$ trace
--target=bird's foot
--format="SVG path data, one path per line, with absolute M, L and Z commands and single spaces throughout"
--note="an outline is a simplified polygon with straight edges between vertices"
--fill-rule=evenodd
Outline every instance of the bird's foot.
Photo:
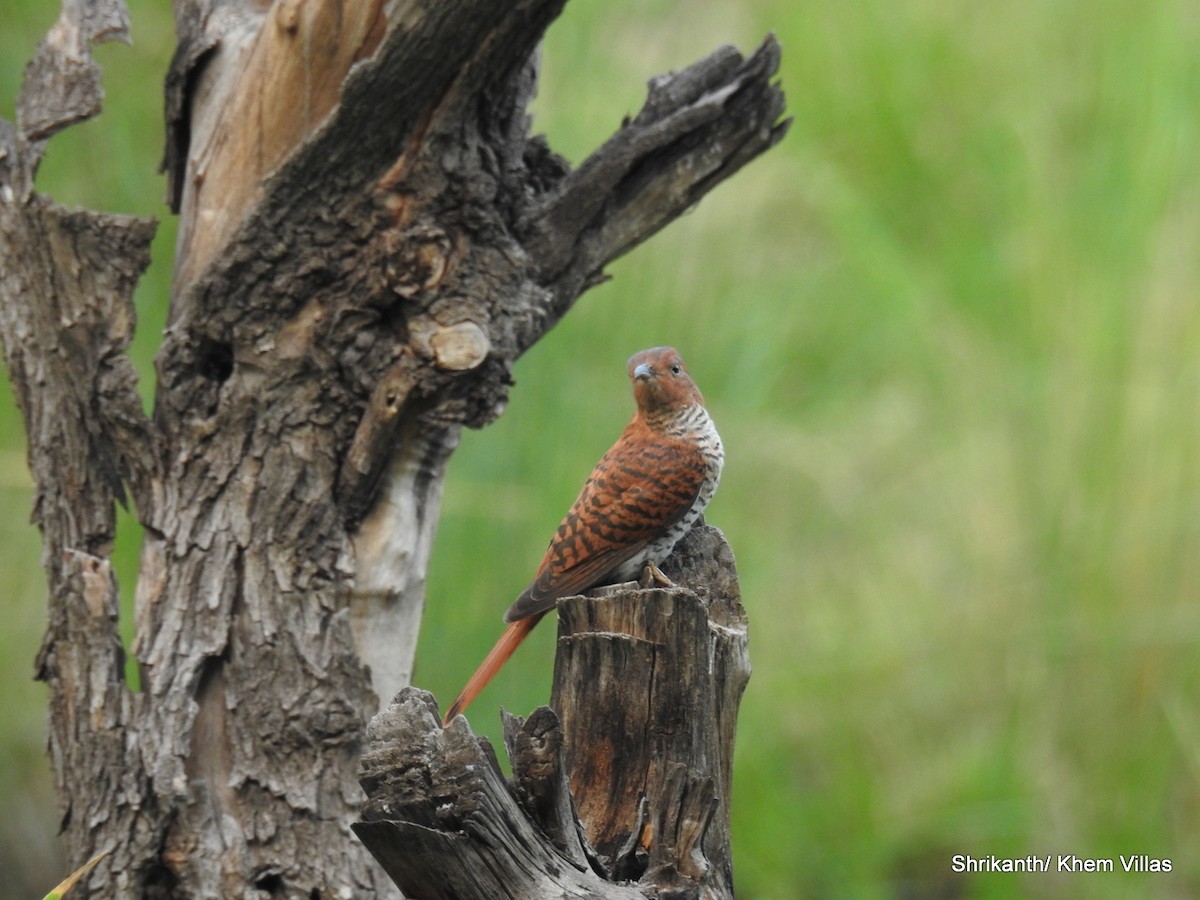
M 655 563 L 649 560 L 646 564 L 639 582 L 639 586 L 643 589 L 653 587 L 675 587 L 674 583 L 663 573 Z

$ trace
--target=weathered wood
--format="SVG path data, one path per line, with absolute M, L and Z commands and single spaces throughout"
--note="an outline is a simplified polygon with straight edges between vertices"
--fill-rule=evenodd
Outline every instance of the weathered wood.
M 369 747 L 362 760 L 361 783 L 369 798 L 361 820 L 353 829 L 407 896 L 419 900 L 493 900 L 498 897 L 518 897 L 533 900 L 568 898 L 611 897 L 615 900 L 644 900 L 644 895 L 629 886 L 613 888 L 587 867 L 564 857 L 529 821 L 506 785 L 490 742 L 474 735 L 462 718 L 443 730 L 435 701 L 428 693 L 407 687 L 368 727 Z
M 87 47 L 96 38 L 127 38 L 120 0 L 68 0 L 21 89 L 16 126 L 0 120 L 0 304 L 6 360 L 25 417 L 51 593 L 50 624 L 38 667 L 51 689 L 51 744 L 73 862 L 114 847 L 87 879 L 90 896 L 379 896 L 391 887 L 346 834 L 360 803 L 354 779 L 365 723 L 378 701 L 408 681 L 445 466 L 463 427 L 486 425 L 505 408 L 513 363 L 624 253 L 784 134 L 773 40 L 747 59 L 727 48 L 690 69 L 656 80 L 645 108 L 575 172 L 530 133 L 525 107 L 536 84 L 536 46 L 564 0 L 408 0 L 354 4 L 176 0 L 179 48 L 167 78 L 168 174 L 182 224 L 152 420 L 143 415 L 126 349 L 133 329 L 132 287 L 148 259 L 150 221 L 63 211 L 33 192 L 33 175 L 49 136 L 99 108 L 99 79 Z M 118 502 L 127 492 L 146 531 L 136 596 L 134 650 L 142 675 L 141 695 L 124 686 L 110 553 Z M 547 825 L 573 860 L 582 855 L 547 784 L 532 781 L 529 796 L 549 804 Z
M 558 604 L 558 646 L 551 703 L 561 717 L 567 771 L 585 834 L 609 872 L 638 879 L 649 868 L 661 887 L 673 878 L 700 888 L 702 897 L 733 897 L 729 820 L 732 762 L 737 710 L 750 671 L 745 617 L 730 549 L 717 529 L 702 525 L 691 530 L 662 568 L 677 586 L 636 591 L 619 590 L 602 599 L 572 598 Z
M 11 381 L 25 421 L 35 492 L 33 519 L 44 535 L 43 560 L 49 583 L 48 626 L 37 660 L 37 676 L 50 685 L 48 747 L 60 800 L 62 825 L 75 864 L 81 864 L 96 848 L 94 834 L 124 834 L 104 866 L 118 870 L 141 863 L 157 835 L 126 798 L 140 794 L 140 768 L 128 764 L 131 748 L 135 754 L 137 697 L 124 685 L 124 654 L 117 628 L 118 589 L 109 557 L 116 526 L 114 501 L 124 501 L 127 487 L 139 506 L 153 504 L 158 468 L 150 424 L 142 412 L 134 371 L 124 353 L 133 334 L 133 287 L 148 263 L 153 221 L 64 209 L 33 193 L 33 178 L 49 137 L 62 128 L 95 114 L 100 106 L 99 70 L 89 54 L 93 40 L 127 40 L 127 16 L 122 2 L 69 3 L 30 63 L 18 103 L 16 127 L 0 120 L 0 334 Z
M 701 524 L 686 536 L 666 565 L 677 585 L 663 590 L 620 585 L 558 602 L 559 634 L 552 703 L 559 713 L 541 707 L 526 721 L 505 714 L 505 736 L 514 778 L 505 786 L 489 743 L 474 736 L 462 716 L 441 730 L 432 696 L 408 688 L 372 722 L 360 781 L 369 800 L 356 832 L 407 896 L 465 900 L 498 897 L 733 897 L 729 820 L 732 759 L 737 707 L 749 675 L 746 626 L 731 551 L 718 530 Z

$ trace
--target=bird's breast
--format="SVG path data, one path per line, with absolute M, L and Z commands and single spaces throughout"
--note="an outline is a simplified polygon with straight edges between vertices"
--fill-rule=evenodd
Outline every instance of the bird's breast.
M 621 568 L 618 580 L 633 580 L 639 577 L 647 562 L 661 563 L 670 553 L 676 544 L 695 525 L 714 495 L 718 485 L 724 461 L 723 445 L 712 419 L 701 406 L 694 406 L 680 416 L 670 431 L 672 437 L 688 444 L 696 450 L 704 467 L 704 475 L 693 503 L 683 515 L 669 526 L 640 553 Z

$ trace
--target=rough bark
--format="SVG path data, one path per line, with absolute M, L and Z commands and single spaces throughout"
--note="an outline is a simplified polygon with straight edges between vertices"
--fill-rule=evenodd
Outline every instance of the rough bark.
M 176 0 L 179 46 L 167 78 L 168 174 L 181 228 L 152 421 L 142 413 L 126 351 L 133 326 L 132 287 L 146 263 L 153 222 L 60 210 L 31 188 L 44 143 L 58 129 L 98 111 L 100 94 L 90 41 L 127 36 L 121 0 L 70 0 L 27 73 L 15 126 L 0 121 L 0 304 L 6 360 L 25 417 L 50 589 L 50 624 L 37 668 L 51 689 L 51 747 L 70 855 L 76 863 L 113 848 L 88 879 L 89 896 L 374 896 L 388 885 L 348 833 L 360 802 L 354 775 L 366 720 L 408 677 L 445 464 L 463 426 L 479 427 L 501 413 L 515 359 L 557 321 L 611 260 L 650 235 L 783 135 L 782 96 L 771 83 L 779 50 L 770 38 L 748 59 L 727 47 L 688 69 L 653 81 L 645 108 L 574 172 L 529 131 L 525 108 L 536 82 L 536 47 L 563 0 L 242 3 L 237 0 Z M 129 494 L 146 533 L 136 597 L 134 650 L 143 676 L 140 695 L 124 684 L 110 552 L 116 501 Z
M 75 864 L 122 839 L 111 860 L 122 866 L 151 865 L 160 830 L 139 811 L 147 787 L 144 769 L 137 763 L 137 720 L 142 703 L 123 684 L 124 654 L 117 630 L 118 592 L 109 557 L 115 530 L 115 500 L 125 500 L 127 485 L 139 507 L 150 507 L 159 476 L 151 426 L 142 412 L 134 371 L 125 355 L 134 324 L 132 289 L 148 263 L 153 221 L 62 209 L 33 192 L 33 180 L 47 141 L 59 129 L 97 113 L 100 103 L 99 69 L 91 60 L 90 43 L 102 39 L 127 40 L 127 19 L 118 3 L 68 4 L 27 68 L 15 126 L 0 120 L 0 331 L 10 378 L 25 421 L 35 490 L 33 519 L 44 536 L 43 561 L 49 581 L 48 627 L 37 661 L 37 675 L 51 686 L 48 747 L 61 804 L 63 829 Z
M 407 688 L 370 724 L 360 780 L 369 802 L 355 831 L 406 895 L 423 900 L 490 900 L 497 898 L 733 898 L 729 821 L 732 758 L 737 710 L 749 673 L 746 625 L 731 551 L 718 530 L 701 524 L 685 537 L 666 565 L 676 587 L 645 590 L 624 584 L 558 602 L 558 642 L 552 707 L 538 709 L 526 721 L 504 714 L 505 740 L 514 776 L 506 784 L 489 741 L 475 736 L 461 716 L 442 730 L 432 696 Z

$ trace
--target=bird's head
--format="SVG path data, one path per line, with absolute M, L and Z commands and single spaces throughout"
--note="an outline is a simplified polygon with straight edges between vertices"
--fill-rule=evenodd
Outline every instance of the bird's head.
M 672 347 L 657 347 L 637 352 L 628 360 L 628 370 L 639 411 L 649 420 L 697 405 L 703 406 L 703 398 L 698 388 L 686 370 L 678 352 Z

